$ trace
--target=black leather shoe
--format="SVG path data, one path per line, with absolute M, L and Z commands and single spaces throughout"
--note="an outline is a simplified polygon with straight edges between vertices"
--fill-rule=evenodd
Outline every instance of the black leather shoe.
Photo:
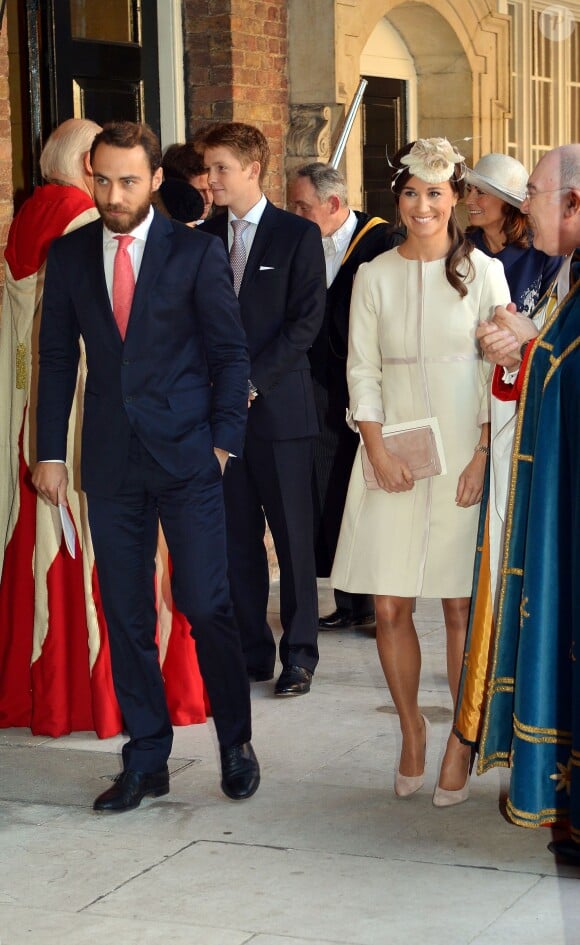
M 96 798 L 93 806 L 94 811 L 115 812 L 124 812 L 137 808 L 145 796 L 159 797 L 169 793 L 169 773 L 167 766 L 160 771 L 153 773 L 147 773 L 131 770 L 125 770 L 118 776 L 114 785 Z
M 320 617 L 318 625 L 320 631 L 337 630 L 345 630 L 371 627 L 375 625 L 375 615 L 372 613 L 361 616 L 356 616 L 350 611 L 343 608 L 338 608 L 326 617 Z
M 272 679 L 274 674 L 272 670 L 263 670 L 247 668 L 248 680 L 256 682 L 268 681 Z
M 303 667 L 295 665 L 291 665 L 284 668 L 275 686 L 275 696 L 294 696 L 307 694 L 310 690 L 313 673 L 307 669 Z
M 580 867 L 580 845 L 571 839 L 567 838 L 559 841 L 553 841 L 548 844 L 548 848 L 557 858 L 563 862 Z
M 231 799 L 238 800 L 251 797 L 257 790 L 260 783 L 260 771 L 258 762 L 250 742 L 228 748 L 220 748 L 221 765 L 222 771 L 221 790 Z

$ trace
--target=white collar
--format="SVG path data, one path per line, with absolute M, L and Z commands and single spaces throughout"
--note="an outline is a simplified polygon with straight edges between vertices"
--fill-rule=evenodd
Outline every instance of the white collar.
M 351 209 L 344 223 L 332 234 L 322 238 L 325 251 L 325 255 L 331 255 L 347 249 L 358 222 L 354 211 Z
M 126 235 L 130 235 L 139 240 L 146 241 L 148 234 L 154 215 L 154 211 L 152 206 L 150 206 L 147 217 L 136 227 Z M 103 222 L 103 229 L 104 239 L 107 241 L 112 241 L 117 236 L 122 235 L 120 234 L 112 232 Z
M 257 226 L 259 223 L 267 203 L 267 199 L 263 193 L 260 199 L 241 219 L 242 219 Z M 228 210 L 228 225 L 234 220 L 238 219 L 229 208 Z

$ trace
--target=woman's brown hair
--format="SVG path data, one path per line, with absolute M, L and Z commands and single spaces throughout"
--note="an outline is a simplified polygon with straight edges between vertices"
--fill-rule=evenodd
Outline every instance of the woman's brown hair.
M 502 207 L 503 217 L 504 217 L 501 228 L 501 232 L 505 238 L 505 246 L 511 245 L 517 248 L 528 249 L 532 244 L 532 236 L 529 227 L 529 222 L 526 216 L 516 207 L 504 201 Z M 469 226 L 466 231 L 467 239 L 482 227 L 474 226 Z M 478 189 L 478 193 L 485 194 L 485 192 Z
M 454 208 L 452 208 L 448 226 L 448 233 L 451 240 L 451 244 L 445 259 L 445 268 L 447 280 L 462 298 L 466 296 L 468 291 L 465 283 L 470 281 L 474 278 L 475 272 L 471 256 L 473 245 L 465 236 L 458 223 Z M 393 172 L 391 187 L 398 205 L 401 192 L 407 185 L 412 175 L 410 170 L 406 165 L 401 163 L 401 159 L 410 152 L 415 142 L 410 142 L 397 152 L 390 161 Z M 459 199 L 463 196 L 465 188 L 464 178 L 465 168 L 462 163 L 456 163 L 454 167 L 449 183 Z
M 502 227 L 502 231 L 505 235 L 506 245 L 514 245 L 519 248 L 528 248 L 531 244 L 531 238 L 528 218 L 517 207 L 504 203 L 504 221 Z

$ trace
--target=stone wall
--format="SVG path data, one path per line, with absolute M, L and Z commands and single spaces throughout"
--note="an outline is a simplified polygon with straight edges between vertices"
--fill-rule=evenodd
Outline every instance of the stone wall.
M 201 124 L 222 121 L 243 121 L 258 126 L 267 137 L 272 151 L 271 165 L 265 183 L 265 189 L 272 202 L 283 205 L 285 197 L 283 174 L 288 111 L 287 48 L 287 0 L 183 0 L 186 100 L 186 126 L 190 136 Z

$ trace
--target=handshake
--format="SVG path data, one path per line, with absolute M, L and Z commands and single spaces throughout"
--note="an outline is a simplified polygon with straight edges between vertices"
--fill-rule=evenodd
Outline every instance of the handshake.
M 485 358 L 492 363 L 504 367 L 511 372 L 518 370 L 523 358 L 525 347 L 529 341 L 537 336 L 538 330 L 532 319 L 525 315 L 517 312 L 515 304 L 510 302 L 507 306 L 496 306 L 492 319 L 479 325 L 476 331 L 476 336 L 479 341 Z

